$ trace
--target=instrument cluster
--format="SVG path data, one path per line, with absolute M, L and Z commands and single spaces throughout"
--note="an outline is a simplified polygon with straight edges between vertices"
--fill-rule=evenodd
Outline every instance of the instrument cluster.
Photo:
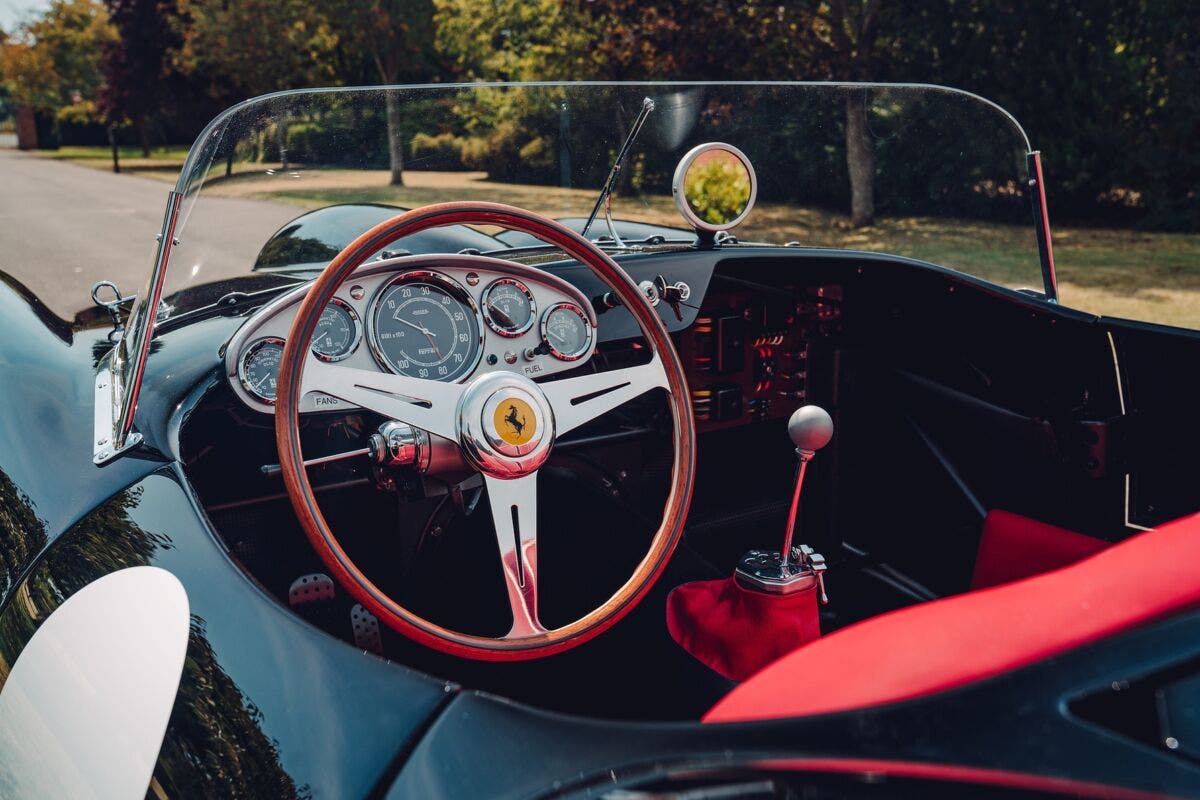
M 436 381 L 463 382 L 481 369 L 513 371 L 537 378 L 572 368 L 594 352 L 596 317 L 588 299 L 569 283 L 535 268 L 492 259 L 493 267 L 485 270 L 478 258 L 462 263 L 454 255 L 436 259 L 402 259 L 365 265 L 346 280 L 320 315 L 310 350 L 316 359 Z M 236 394 L 253 409 L 273 413 L 281 355 L 297 308 L 308 290 L 307 284 L 264 306 L 240 328 L 227 347 L 225 358 L 227 376 Z M 351 410 L 351 403 L 315 392 L 301 400 L 301 411 Z

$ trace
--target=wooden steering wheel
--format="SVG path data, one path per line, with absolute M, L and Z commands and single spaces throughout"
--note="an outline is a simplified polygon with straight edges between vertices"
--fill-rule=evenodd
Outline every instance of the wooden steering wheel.
M 580 645 L 614 625 L 640 601 L 666 565 L 681 537 L 694 483 L 695 426 L 682 364 L 661 320 L 624 269 L 589 241 L 550 219 L 508 205 L 478 202 L 458 202 L 428 206 L 403 213 L 368 230 L 342 250 L 311 285 L 294 318 L 282 355 L 277 388 L 275 430 L 281 467 L 289 498 L 312 545 L 335 579 L 358 601 L 390 628 L 437 651 L 480 660 L 520 660 L 544 657 Z M 649 347 L 651 359 L 644 365 L 540 383 L 510 372 L 482 369 L 464 383 L 447 383 L 348 367 L 321 361 L 311 354 L 311 341 L 320 316 L 340 286 L 366 259 L 397 239 L 431 228 L 455 224 L 491 225 L 524 232 L 557 247 L 591 269 L 608 286 L 634 318 Z M 481 472 L 489 499 L 513 621 L 510 632 L 497 638 L 467 634 L 442 627 L 406 609 L 376 586 L 348 556 L 320 511 L 304 466 L 300 442 L 298 412 L 302 398 L 310 392 L 323 392 L 458 443 L 468 463 Z M 627 581 L 599 607 L 563 627 L 547 630 L 538 619 L 536 472 L 550 454 L 555 438 L 653 388 L 666 389 L 673 423 L 673 467 L 662 519 L 646 554 Z M 515 401 L 530 411 L 531 424 L 521 448 L 507 448 L 496 427 L 496 405 Z M 482 269 L 495 267 L 495 260 L 480 259 Z M 458 265 L 471 256 L 455 256 Z

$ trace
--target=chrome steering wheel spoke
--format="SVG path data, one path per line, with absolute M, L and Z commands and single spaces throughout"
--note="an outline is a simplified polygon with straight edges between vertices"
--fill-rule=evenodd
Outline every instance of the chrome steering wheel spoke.
M 547 632 L 538 619 L 537 595 L 537 471 L 518 478 L 505 479 L 484 475 L 513 621 L 511 629 L 503 638 L 518 639 Z
M 651 361 L 645 364 L 538 384 L 553 409 L 556 433 L 561 435 L 590 421 L 655 388 L 669 389 L 666 373 L 658 354 L 654 353 Z
M 310 357 L 305 364 L 301 386 L 301 396 L 314 392 L 326 394 L 446 438 L 457 439 L 456 410 L 464 391 L 461 385 L 351 367 Z

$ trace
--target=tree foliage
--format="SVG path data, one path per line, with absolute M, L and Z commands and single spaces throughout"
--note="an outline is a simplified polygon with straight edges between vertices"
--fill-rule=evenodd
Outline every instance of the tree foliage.
M 185 72 L 200 72 L 210 77 L 215 92 L 235 97 L 248 97 L 294 87 L 328 84 L 335 80 L 334 58 L 337 39 L 327 18 L 315 4 L 301 0 L 180 0 L 181 44 L 174 56 L 177 65 Z
M 168 56 L 180 42 L 172 22 L 179 14 L 172 0 L 104 0 L 116 35 L 103 49 L 101 65 L 105 81 L 100 101 L 107 120 L 113 124 L 131 124 L 136 127 L 145 151 L 149 148 L 149 125 L 151 120 L 162 116 L 162 110 L 176 105 L 185 95 L 179 92 L 179 80 L 169 71 Z
M 25 26 L 0 44 L 0 76 L 13 103 L 56 112 L 68 108 L 68 114 L 93 109 L 101 86 L 100 52 L 116 37 L 100 0 L 54 0 L 43 16 Z
M 1192 0 L 1045 0 L 1034 7 L 1021 0 L 561 0 L 106 0 L 107 14 L 98 0 L 53 0 L 45 18 L 10 35 L 0 50 L 0 79 L 11 101 L 62 113 L 60 119 L 94 119 L 97 113 L 133 123 L 147 135 L 194 135 L 211 109 L 257 94 L 297 86 L 466 80 L 827 80 L 932 82 L 968 89 L 998 102 L 1023 121 L 1035 146 L 1044 150 L 1055 216 L 1182 229 L 1200 229 L 1200 58 L 1200 17 Z M 558 125 L 553 108 L 509 102 L 489 111 L 462 107 L 451 125 L 418 133 L 397 116 L 392 97 L 379 118 L 389 126 L 386 154 L 395 183 L 415 149 L 439 163 L 480 166 L 508 177 L 557 174 L 552 142 L 545 133 Z M 846 205 L 862 223 L 890 202 L 879 185 L 878 147 L 868 145 L 866 110 L 847 106 L 842 112 L 840 149 L 847 177 Z M 309 124 L 302 145 L 313 146 L 324 137 Z M 619 130 L 631 121 L 620 111 L 614 122 Z M 103 53 L 103 71 L 96 71 L 96 53 Z M 288 150 L 286 130 L 277 149 Z

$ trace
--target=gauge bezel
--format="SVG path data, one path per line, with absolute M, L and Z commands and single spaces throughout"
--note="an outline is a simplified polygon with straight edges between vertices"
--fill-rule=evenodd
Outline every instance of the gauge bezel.
M 249 358 L 264 347 L 270 345 L 275 345 L 283 348 L 286 344 L 285 339 L 273 336 L 267 336 L 255 340 L 245 347 L 238 359 L 237 366 L 237 373 L 241 386 L 250 396 L 263 403 L 270 405 L 275 405 L 275 398 L 266 397 L 254 389 L 246 374 L 246 363 Z
M 539 330 L 542 341 L 547 347 L 551 355 L 562 361 L 570 362 L 579 360 L 586 356 L 592 349 L 595 338 L 594 328 L 586 312 L 576 303 L 568 301 L 559 301 L 549 306 L 542 314 L 539 326 Z M 581 320 L 584 326 L 586 337 L 584 345 L 577 351 L 573 353 L 564 353 L 553 346 L 550 341 L 547 329 L 548 319 L 553 312 L 562 309 L 566 309 L 576 314 Z
M 499 335 L 508 338 L 516 338 L 528 332 L 533 326 L 537 320 L 537 305 L 532 293 L 526 284 L 516 278 L 508 277 L 500 277 L 490 282 L 480 295 L 482 316 L 489 328 Z M 511 331 L 498 322 L 493 320 L 488 307 L 488 295 L 499 285 L 513 285 L 524 294 L 529 304 L 529 316 L 524 325 Z
M 339 362 L 349 357 L 356 351 L 362 340 L 362 326 L 360 318 L 357 312 L 349 302 L 334 296 L 326 306 L 336 305 L 347 312 L 351 320 L 352 330 L 352 340 L 347 350 L 339 355 L 329 356 L 317 352 L 316 348 L 310 344 L 310 349 L 313 355 L 320 360 L 329 363 Z
M 368 343 L 373 356 L 380 367 L 393 374 L 401 374 L 393 366 L 382 349 L 377 337 L 378 315 L 384 295 L 393 287 L 403 283 L 420 282 L 429 282 L 437 285 L 466 306 L 474 315 L 478 333 L 475 344 L 477 350 L 473 363 L 466 367 L 461 376 L 450 381 L 441 381 L 437 378 L 425 379 L 447 383 L 462 383 L 475 372 L 483 357 L 484 332 L 485 328 L 478 304 L 467 290 L 459 283 L 448 275 L 432 270 L 411 270 L 396 275 L 383 283 L 376 291 L 372 298 L 369 308 L 369 329 L 367 333 Z

